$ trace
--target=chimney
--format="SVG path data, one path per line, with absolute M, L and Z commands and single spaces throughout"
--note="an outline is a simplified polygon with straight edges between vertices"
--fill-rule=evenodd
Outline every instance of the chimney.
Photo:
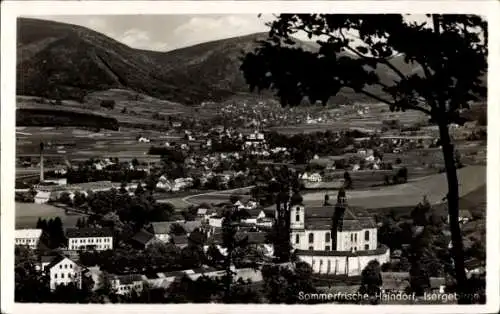
M 44 160 L 43 155 L 44 145 L 42 141 L 40 144 L 40 183 L 43 183 L 44 181 Z

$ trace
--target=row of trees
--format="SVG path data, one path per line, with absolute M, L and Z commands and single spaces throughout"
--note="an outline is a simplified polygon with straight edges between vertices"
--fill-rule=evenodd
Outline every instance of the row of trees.
M 67 244 L 67 240 L 64 231 L 62 221 L 60 217 L 48 219 L 43 219 L 39 218 L 36 225 L 36 229 L 42 229 L 42 236 L 40 242 L 45 245 L 50 249 L 53 249 L 61 247 L 65 247 Z

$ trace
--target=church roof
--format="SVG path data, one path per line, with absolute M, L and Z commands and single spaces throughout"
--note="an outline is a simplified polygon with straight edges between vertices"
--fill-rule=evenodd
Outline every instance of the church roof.
M 332 227 L 332 220 L 335 210 L 335 206 L 324 206 L 320 207 L 305 207 L 305 230 L 330 230 Z M 346 207 L 343 218 L 342 229 L 344 231 L 352 231 L 372 228 L 376 228 L 376 224 L 373 218 L 361 215 L 358 215 L 358 208 Z
M 335 211 L 335 205 L 331 205 L 329 206 L 318 206 L 312 207 L 306 206 L 305 209 L 305 213 L 306 219 L 309 218 L 332 218 Z M 351 207 L 347 207 L 346 205 L 346 211 L 344 215 L 345 219 L 356 219 L 354 212 L 356 212 L 358 208 Z

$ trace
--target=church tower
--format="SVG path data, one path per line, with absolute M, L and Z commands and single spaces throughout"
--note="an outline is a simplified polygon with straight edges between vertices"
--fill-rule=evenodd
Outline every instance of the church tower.
M 337 197 L 337 201 L 332 219 L 332 230 L 331 234 L 332 240 L 332 249 L 337 250 L 339 241 L 338 236 L 338 232 L 342 232 L 343 228 L 343 224 L 344 216 L 346 210 L 347 204 L 346 194 L 345 189 L 341 188 L 338 193 Z
M 299 192 L 298 191 L 293 194 L 293 195 L 290 200 L 290 225 L 291 229 L 296 229 L 294 230 L 300 229 L 304 230 L 305 216 L 305 212 L 303 204 L 303 199 Z

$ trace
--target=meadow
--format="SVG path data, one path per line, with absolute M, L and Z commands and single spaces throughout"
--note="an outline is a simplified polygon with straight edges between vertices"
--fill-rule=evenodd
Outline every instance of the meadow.
M 65 228 L 72 227 L 76 225 L 77 220 L 85 215 L 79 213 L 71 212 L 67 214 L 65 213 L 64 209 L 52 205 L 46 204 L 24 203 L 20 203 L 16 202 L 15 207 L 15 229 L 30 228 L 35 228 L 37 221 L 39 217 L 47 219 L 53 218 L 60 217 Z
M 383 208 L 413 206 L 417 205 L 425 195 L 431 204 L 441 204 L 448 190 L 445 172 L 443 173 L 422 177 L 403 184 L 358 190 L 356 189 L 347 191 L 347 198 L 350 205 L 368 208 Z M 482 186 L 486 184 L 486 166 L 469 166 L 458 170 L 459 184 L 459 195 L 462 197 L 478 189 Z M 323 203 L 325 192 L 312 192 L 303 195 L 304 203 L 319 206 Z M 330 198 L 335 197 L 336 193 L 331 193 Z

